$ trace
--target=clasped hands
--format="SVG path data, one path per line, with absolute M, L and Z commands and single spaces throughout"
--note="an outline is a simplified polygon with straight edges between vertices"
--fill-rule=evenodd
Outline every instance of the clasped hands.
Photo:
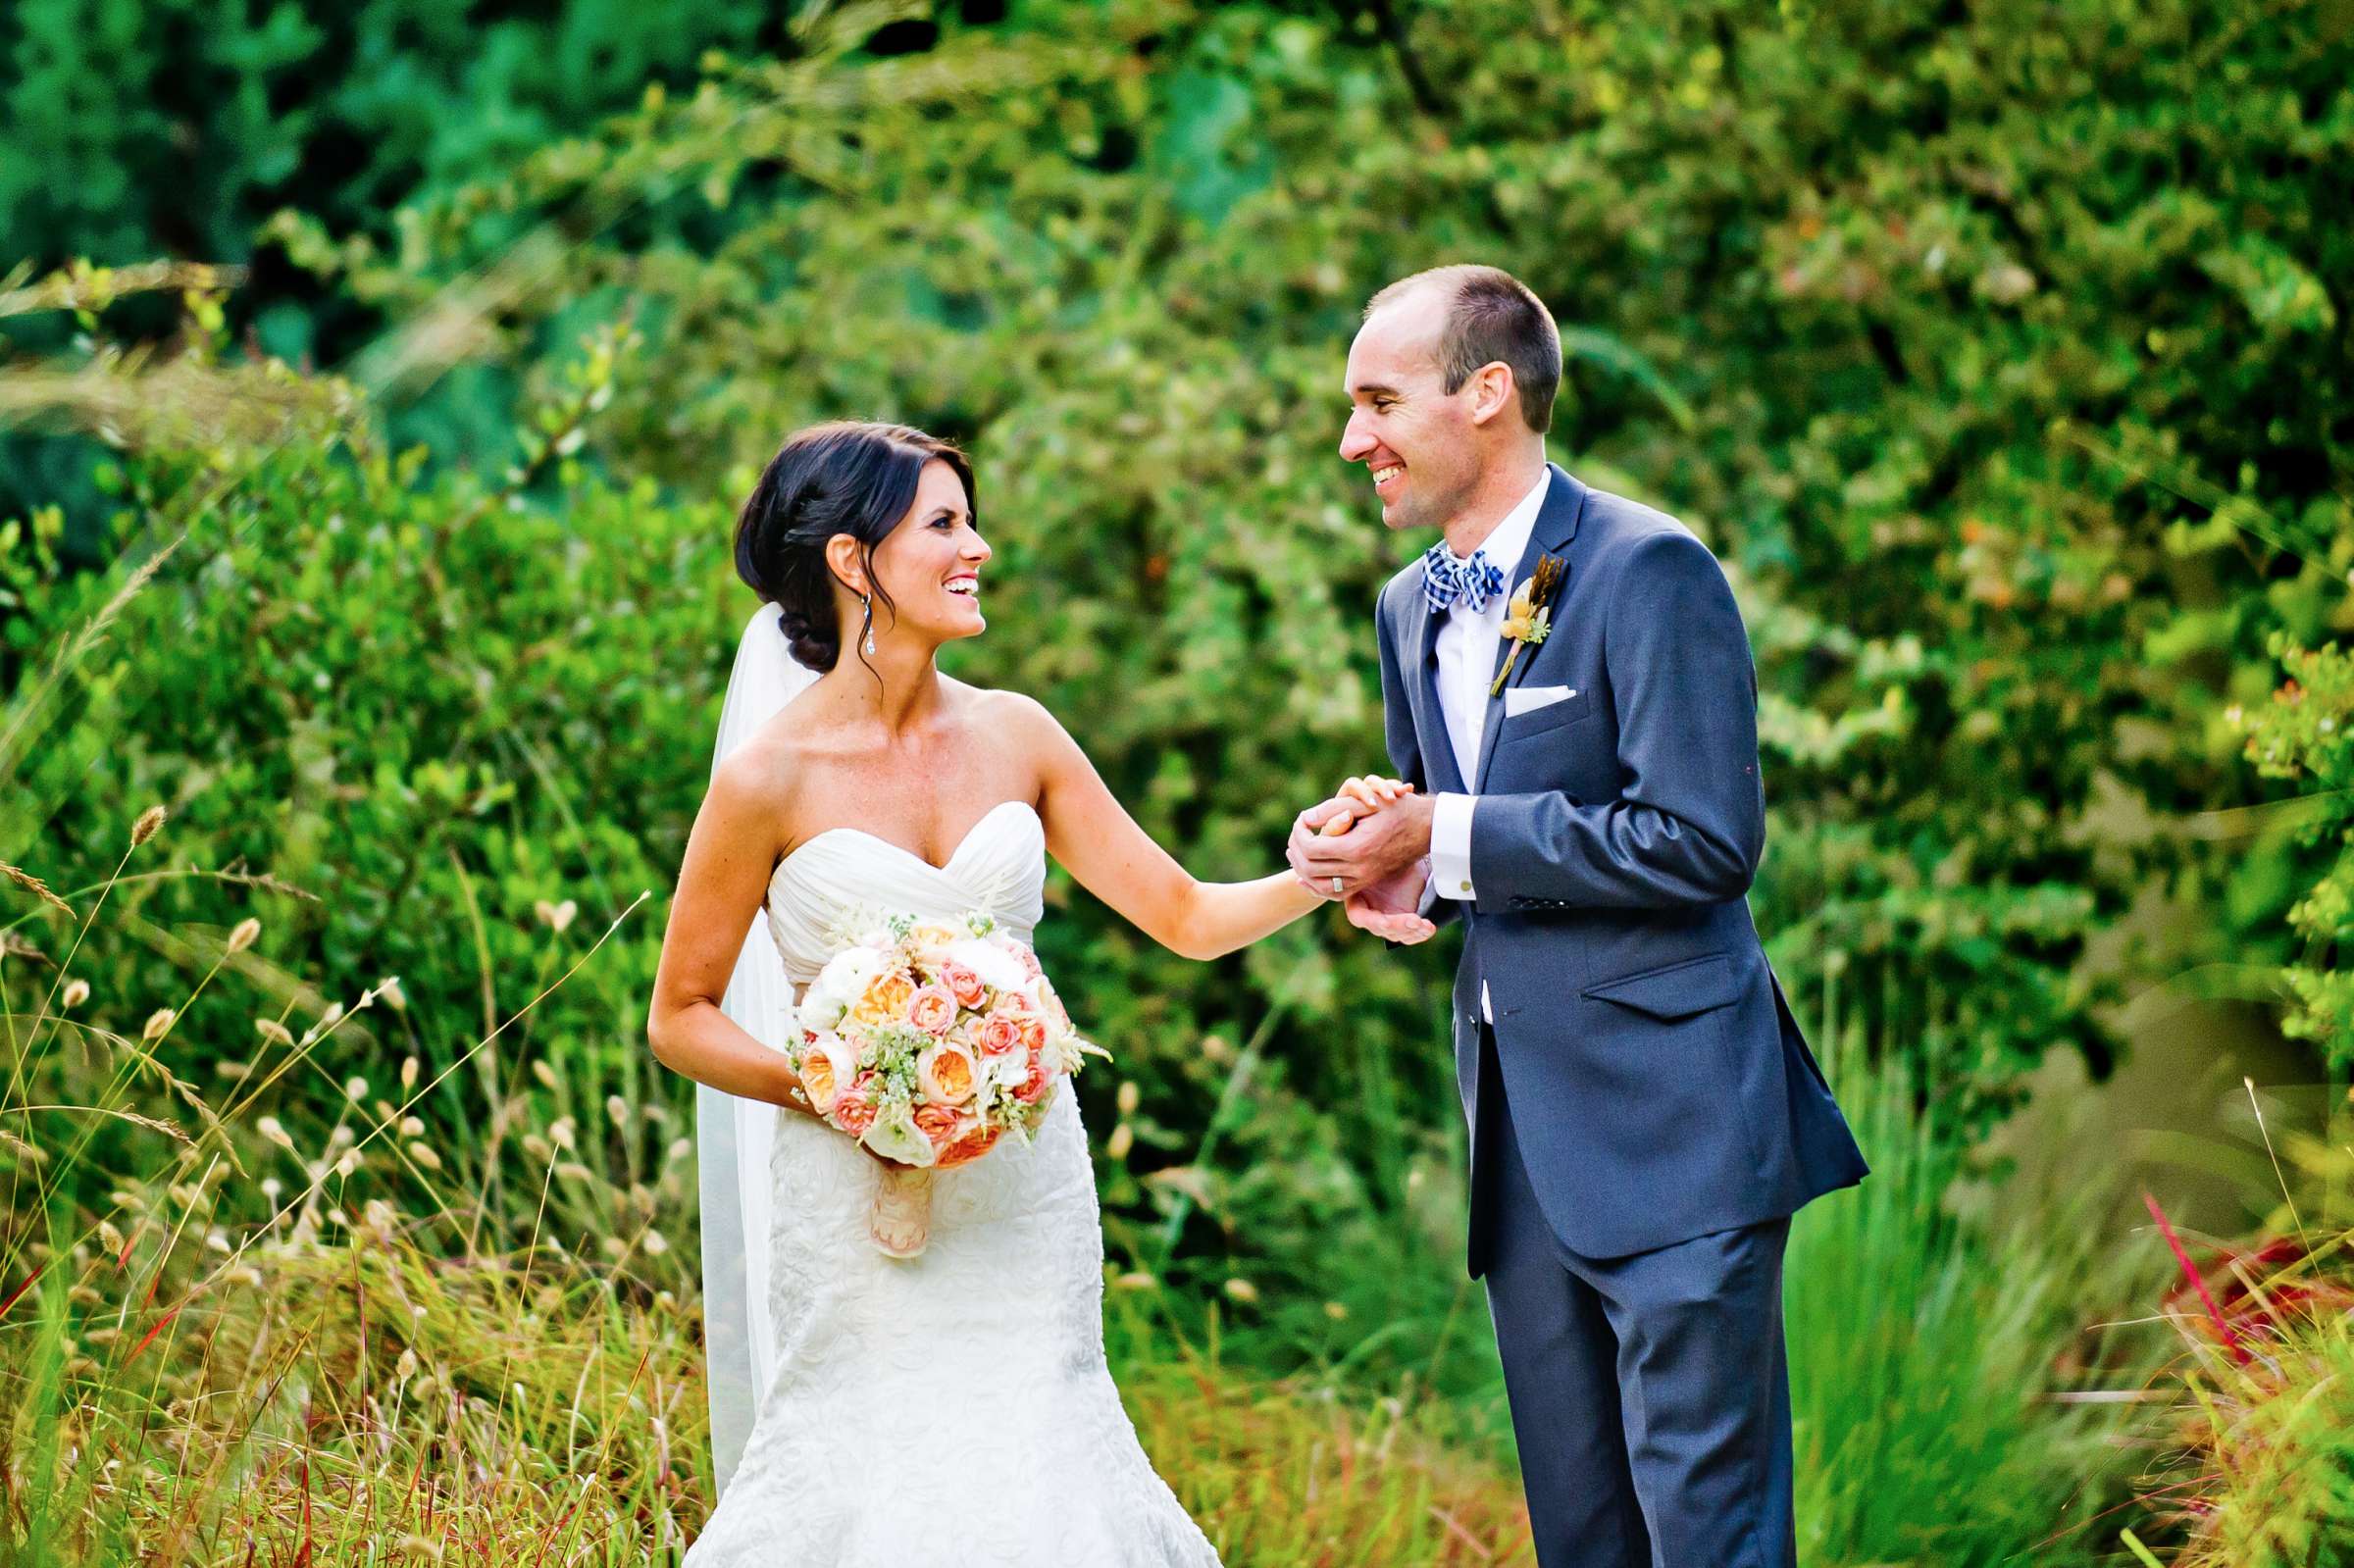
M 1303 886 L 1328 900 L 1342 901 L 1351 924 L 1392 941 L 1414 944 L 1435 935 L 1436 926 L 1417 912 L 1427 874 L 1433 801 L 1406 783 L 1377 776 L 1349 778 L 1334 796 L 1298 814 L 1287 846 L 1287 861 Z

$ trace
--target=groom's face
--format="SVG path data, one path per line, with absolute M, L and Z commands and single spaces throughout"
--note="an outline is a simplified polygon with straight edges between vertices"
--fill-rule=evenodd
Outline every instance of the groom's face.
M 1380 308 L 1365 322 L 1354 341 L 1348 359 L 1346 386 L 1352 409 L 1339 449 L 1345 461 L 1363 464 L 1382 506 L 1385 526 L 1395 529 L 1445 527 L 1469 501 L 1477 487 L 1482 446 L 1470 415 L 1469 383 L 1453 396 L 1446 392 L 1438 352 L 1447 300 L 1435 289 L 1418 289 Z

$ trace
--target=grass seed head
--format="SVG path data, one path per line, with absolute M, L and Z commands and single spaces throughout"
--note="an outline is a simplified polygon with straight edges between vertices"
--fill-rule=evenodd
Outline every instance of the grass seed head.
M 160 805 L 154 805 L 143 812 L 134 824 L 131 835 L 131 843 L 134 848 L 144 844 L 160 828 L 168 817 L 167 809 Z
M 39 878 L 9 863 L 0 862 L 0 874 L 34 893 L 42 902 L 72 917 L 75 912 L 70 904 L 56 893 Z

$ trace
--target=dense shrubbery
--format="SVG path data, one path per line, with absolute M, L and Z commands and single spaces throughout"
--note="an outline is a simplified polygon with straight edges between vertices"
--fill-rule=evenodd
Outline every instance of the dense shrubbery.
M 106 51 L 121 6 L 41 0 L 1 20 L 11 129 L 78 161 L 0 168 L 0 248 L 256 262 L 236 278 L 173 270 L 0 293 L 18 371 L 0 389 L 0 430 L 39 416 L 129 449 L 84 474 L 85 444 L 16 445 L 0 483 L 63 498 L 0 530 L 0 854 L 74 907 L 14 887 L 0 1010 L 19 1022 L 71 972 L 92 988 L 30 1037 L 28 1100 L 175 1115 L 250 1162 L 277 1158 L 246 1122 L 213 1129 L 191 1094 L 281 1117 L 309 1155 L 353 1102 L 391 1126 L 348 1190 L 448 1205 L 469 1250 L 529 1236 L 543 1179 L 550 1235 L 610 1239 L 639 1297 L 691 1279 L 687 1168 L 674 1148 L 691 1099 L 642 1049 L 644 995 L 745 597 L 725 561 L 729 513 L 785 430 L 835 414 L 908 418 L 972 444 L 997 558 L 992 635 L 949 652 L 955 674 L 1030 690 L 1064 717 L 1139 818 L 1202 876 L 1271 870 L 1290 812 L 1379 756 L 1370 598 L 1402 553 L 1336 454 L 1341 358 L 1364 294 L 1409 269 L 1476 256 L 1529 278 L 1567 329 L 1558 457 L 1693 522 L 1734 573 L 1761 664 L 1771 838 L 1755 905 L 1801 1014 L 1899 1056 L 1957 1139 L 2001 1111 L 2046 1049 L 2110 1052 L 2104 1004 L 2167 954 L 2092 971 L 2083 956 L 2145 890 L 2172 891 L 2241 975 L 2289 968 L 2296 1029 L 2347 1063 L 2347 727 L 2349 604 L 2347 233 L 2331 223 L 2354 126 L 2342 7 L 1805 7 L 1467 1 L 1437 11 L 1131 1 L 804 9 L 784 27 L 712 4 L 651 24 L 574 5 L 460 29 L 435 7 L 203 27 L 180 6 L 134 48 Z M 1253 1364 L 1492 1393 L 1483 1314 L 1457 1270 L 1458 1129 L 1437 1023 L 1451 944 L 1405 962 L 1321 919 L 1208 967 L 1154 950 L 1056 876 L 1041 945 L 1119 1071 L 1085 1087 L 1090 1120 L 1133 1133 L 1100 1172 L 1123 1290 Z M 1883 1194 L 1843 1194 L 1810 1245 L 1919 1286 L 1917 1340 L 1834 1340 L 1919 1398 L 1815 1411 L 1812 1518 L 1825 1552 L 1992 1551 L 2047 1502 L 2018 1467 L 2082 1461 L 2088 1428 L 2038 1421 L 2036 1359 L 2078 1297 L 1981 1292 L 1980 1269 L 2050 1285 L 2067 1249 L 1945 1223 L 1948 1148 Z M 1869 1471 L 1940 1425 L 1938 1394 L 1974 1378 L 2004 1390 L 1971 1405 L 1977 1446 L 1930 1445 L 2007 1504 L 1978 1529 L 1901 1516 Z M 155 1168 L 157 1128 L 45 1111 L 16 1131 L 94 1139 L 70 1178 L 15 1140 L 0 1160 L 102 1214 L 114 1173 Z M 130 871 L 80 936 L 138 813 L 163 803 L 172 869 Z M 2258 798 L 2257 768 L 2315 797 L 2244 842 L 2215 810 Z M 347 381 L 238 361 L 244 330 L 263 351 L 327 350 Z M 203 44 L 189 81 L 160 84 L 174 27 Z M 165 346 L 156 366 L 99 346 L 140 332 Z M 145 219 L 105 193 L 155 187 Z
M 982 460 L 985 511 L 1012 587 L 992 637 L 954 651 L 956 669 L 1034 692 L 1065 716 L 1150 828 L 1205 876 L 1272 865 L 1285 819 L 1338 774 L 1378 759 L 1366 606 L 1402 545 L 1385 537 L 1330 449 L 1347 334 L 1375 283 L 1437 258 L 1483 254 L 1527 276 L 1568 326 L 1570 376 L 1557 448 L 1581 470 L 1689 518 L 1740 581 L 1765 677 L 1772 831 L 1760 921 L 1808 1012 L 1833 993 L 1927 1065 L 1940 1092 L 1997 1109 L 2040 1051 L 2073 1040 L 2098 1058 L 2114 981 L 2079 967 L 2086 944 L 2155 873 L 2222 915 L 2208 928 L 2262 952 L 2292 890 L 2280 847 L 2222 858 L 2168 824 L 2181 810 L 2237 799 L 2226 700 L 2270 684 L 2263 637 L 2329 632 L 2345 618 L 2336 308 L 2320 280 L 2344 272 L 2324 208 L 2329 149 L 2347 134 L 2336 37 L 2318 14 L 2207 28 L 2198 6 L 2029 26 L 2024 15 L 1760 19 L 1664 4 L 1634 12 L 1479 5 L 1383 38 L 1368 20 L 1152 2 L 873 29 L 896 13 L 809 11 L 777 60 L 712 61 L 695 93 L 662 91 L 583 137 L 536 144 L 499 172 L 434 177 L 384 249 L 383 224 L 330 203 L 273 225 L 284 253 L 403 331 L 353 364 L 384 407 L 440 430 L 446 479 L 407 456 L 339 461 L 291 451 L 221 506 L 253 518 L 229 567 L 273 654 L 349 689 L 361 753 L 318 738 L 328 707 L 262 687 L 286 672 L 256 663 L 250 692 L 185 671 L 152 689 L 200 755 L 215 730 L 297 754 L 293 797 L 333 806 L 344 912 L 322 918 L 338 984 L 401 967 L 415 995 L 479 1008 L 479 982 L 447 953 L 404 963 L 422 924 L 474 919 L 457 875 L 511 884 L 507 903 L 568 898 L 604 920 L 673 862 L 702 776 L 706 708 L 740 591 L 727 580 L 717 538 L 749 466 L 810 418 L 853 412 L 909 418 L 971 440 Z M 1184 1161 L 1251 1039 L 1255 1090 L 1306 1114 L 1242 1101 L 1212 1160 L 1136 1185 L 1110 1172 L 1117 1231 L 1141 1259 L 1256 1252 L 1279 1272 L 1303 1242 L 1360 1213 L 1394 1233 L 1455 1134 L 1433 1019 L 1444 960 L 1402 965 L 1369 944 L 1288 932 L 1246 958 L 1197 967 L 1151 950 L 1057 880 L 1045 941 L 1147 1087 L 1138 1171 Z M 592 427 L 485 424 L 480 366 L 502 367 L 561 412 L 576 392 L 554 379 L 580 330 L 626 315 L 644 347 Z M 626 1001 L 643 975 L 656 908 L 596 977 L 536 1025 L 634 1063 Z M 86 725 L 76 733 L 134 776 L 184 742 L 124 707 L 139 743 Z M 78 838 L 55 784 L 24 794 L 6 847 Z M 134 468 L 133 517 L 178 483 L 181 459 Z M 1166 1246 L 1146 1229 L 1183 1211 L 1225 1228 Z M 299 872 L 321 833 L 283 810 Z M 454 861 L 430 825 L 478 831 Z M 20 628 L 70 625 L 70 598 Z
M 1459 5 L 1385 46 L 1369 24 L 1159 1 L 1103 8 L 1034 4 L 909 58 L 861 59 L 856 31 L 817 34 L 791 64 L 742 66 L 417 209 L 397 260 L 298 222 L 281 227 L 295 254 L 389 310 L 470 273 L 519 371 L 548 334 L 629 306 L 649 334 L 648 375 L 622 392 L 597 451 L 696 492 L 804 420 L 853 411 L 912 419 L 973 441 L 1020 607 L 970 665 L 1073 716 L 1124 793 L 1207 865 L 1254 865 L 1283 807 L 1375 752 L 1365 606 L 1398 553 L 1336 458 L 1338 365 L 1360 299 L 1376 283 L 1433 260 L 1478 254 L 1529 277 L 1567 325 L 1572 371 L 1556 445 L 1572 464 L 1691 519 L 1739 571 L 1765 675 L 1772 846 L 1758 901 L 1777 957 L 1806 991 L 1839 966 L 1886 1037 L 1914 1041 L 1993 1106 L 2041 1050 L 2069 1041 L 2105 1061 L 2108 984 L 2077 961 L 2154 875 L 2266 941 L 2288 890 L 2277 846 L 2221 864 L 2173 819 L 2242 795 L 2221 710 L 2264 686 L 2264 635 L 2346 626 L 2345 339 L 2328 284 L 2354 261 L 2321 215 L 2351 126 L 2340 39 L 2320 10 L 2253 20 L 2186 2 L 2117 18 L 2097 5 L 1941 16 L 1918 7 L 1759 19 L 1737 8 Z M 1232 983 L 1162 966 L 1103 936 L 1086 955 L 1095 972 L 1208 1024 Z M 498 280 L 521 213 L 572 247 L 528 292 Z M 1418 1015 L 1367 1011 L 1372 964 L 1345 956 L 1335 974 L 1360 1040 L 1422 1032 Z M 1304 1058 L 1330 1016 L 1310 1002 L 1297 1014 Z

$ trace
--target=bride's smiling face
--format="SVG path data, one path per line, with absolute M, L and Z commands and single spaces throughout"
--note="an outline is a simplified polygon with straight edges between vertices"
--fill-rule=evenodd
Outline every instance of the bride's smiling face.
M 913 503 L 895 528 L 875 545 L 871 557 L 877 640 L 909 635 L 934 644 L 979 634 L 987 627 L 981 608 L 982 567 L 995 553 L 979 532 L 962 481 L 947 463 L 934 459 L 922 468 Z M 829 553 L 838 578 L 854 585 L 863 582 L 865 564 L 853 538 L 842 533 L 829 542 Z M 855 595 L 849 602 L 844 639 L 844 650 L 858 646 L 863 610 Z

